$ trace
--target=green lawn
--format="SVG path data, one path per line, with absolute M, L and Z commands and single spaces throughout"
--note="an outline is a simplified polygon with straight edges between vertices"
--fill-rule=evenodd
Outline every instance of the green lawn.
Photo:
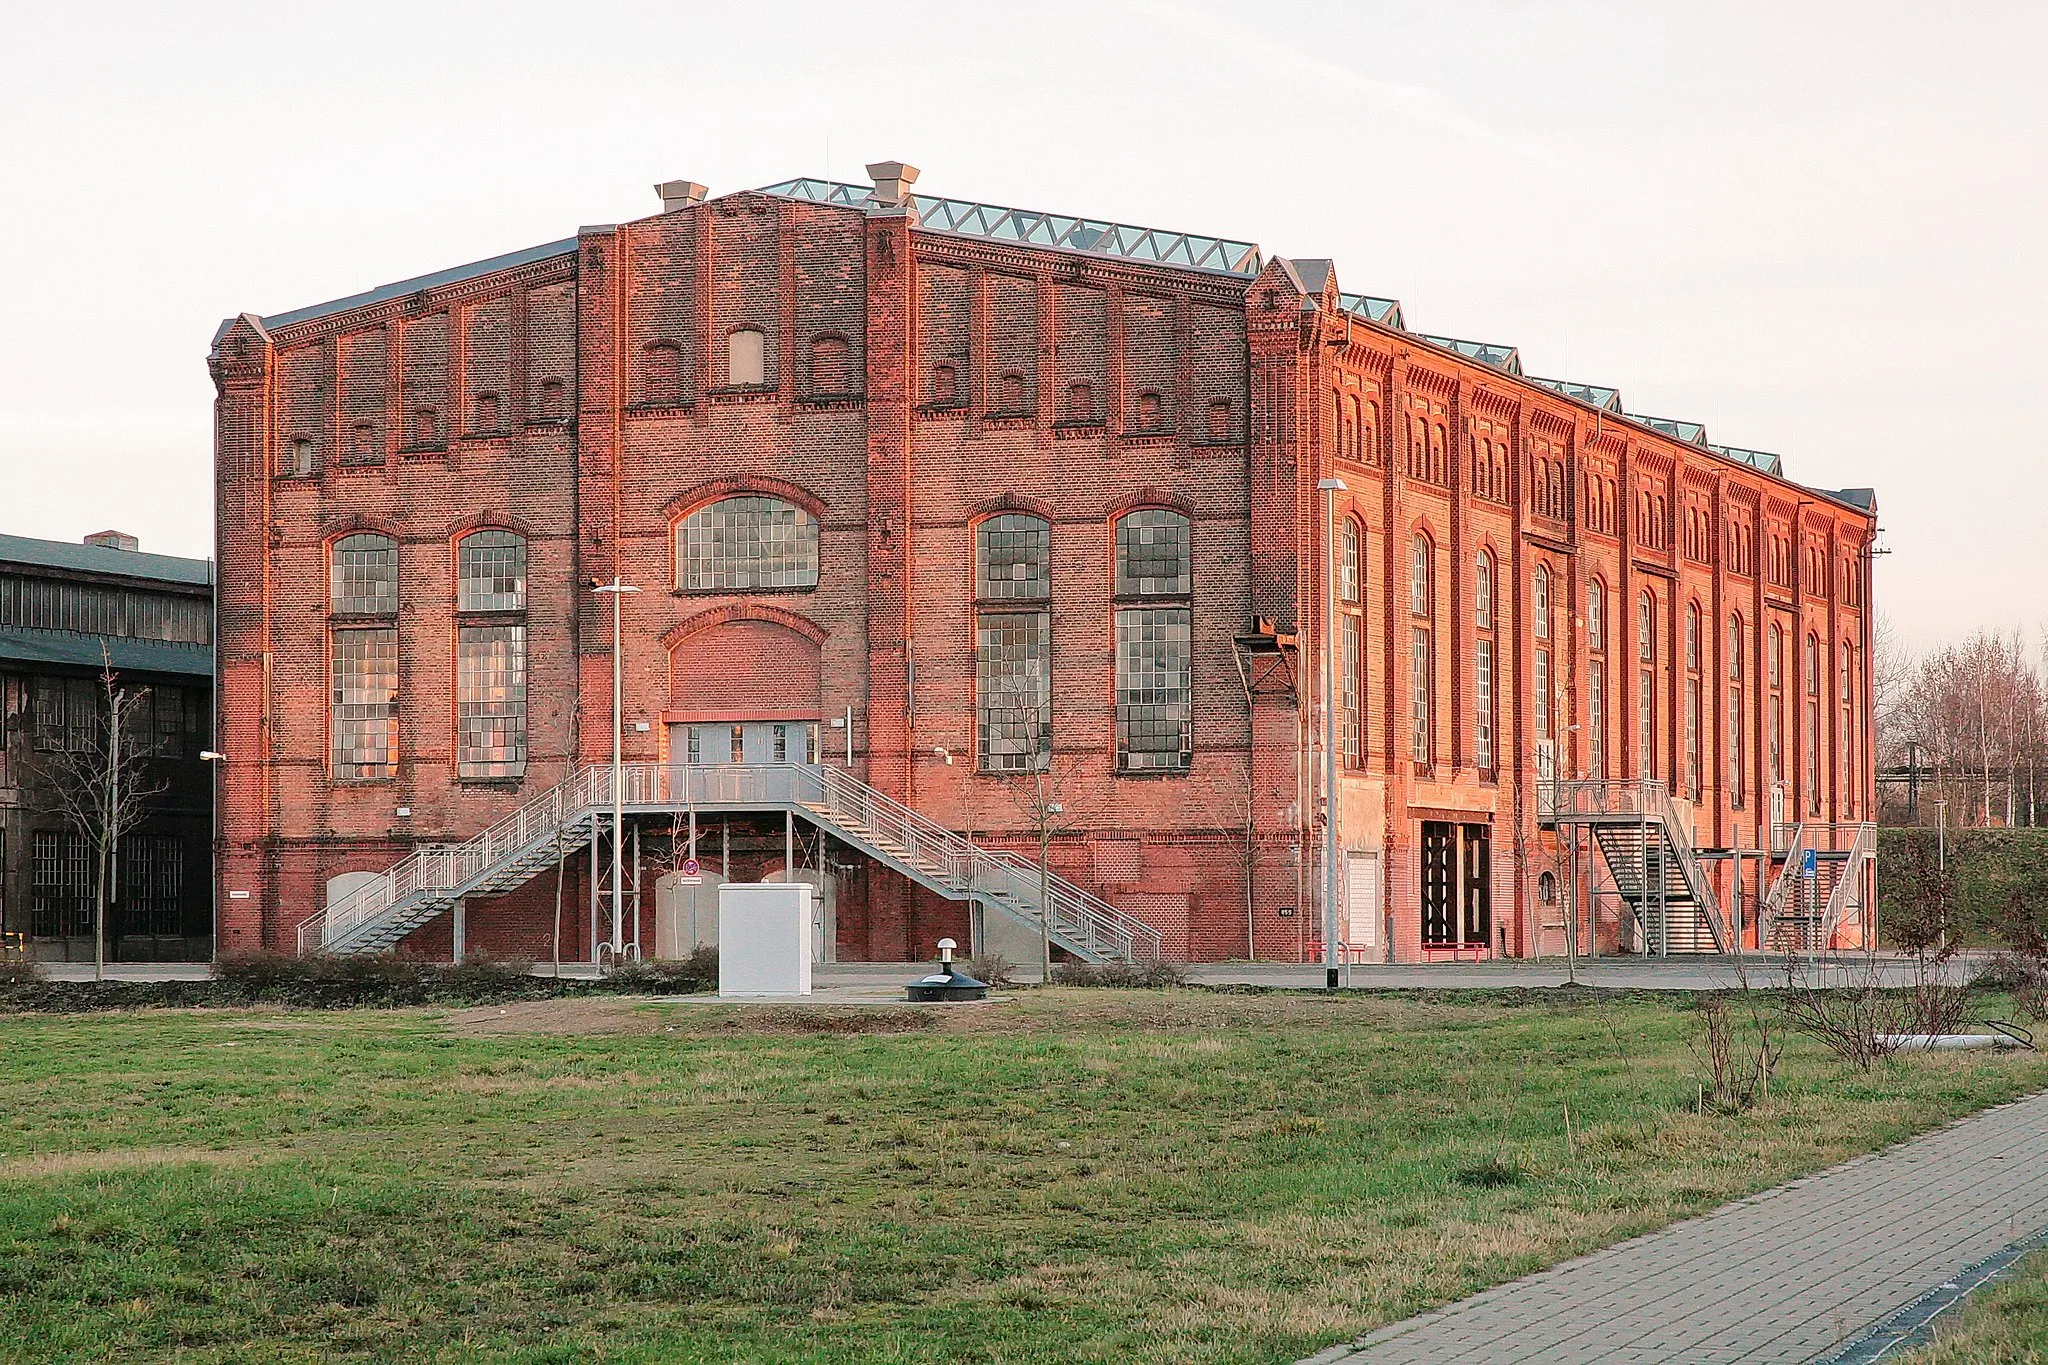
M 1287 1361 L 1340 1338 L 2048 1084 L 2048 1062 L 1976 1053 L 1925 1056 L 1861 1076 L 1795 1041 L 1764 1109 L 1739 1116 L 1699 1114 L 1684 1000 L 1501 995 L 1435 999 L 1050 990 L 963 1012 L 795 1012 L 583 999 L 449 1012 L 169 1011 L 0 1020 L 0 1360 Z
M 2029 1257 L 2005 1280 L 1972 1297 L 1953 1321 L 1943 1321 L 1931 1346 L 1898 1359 L 1895 1365 L 2037 1365 L 2048 1360 L 2048 1252 Z

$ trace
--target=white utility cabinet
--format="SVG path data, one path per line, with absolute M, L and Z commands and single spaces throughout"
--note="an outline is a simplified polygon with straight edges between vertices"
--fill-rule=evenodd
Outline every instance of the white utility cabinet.
M 807 997 L 812 989 L 813 886 L 804 882 L 727 884 L 719 888 L 720 998 Z

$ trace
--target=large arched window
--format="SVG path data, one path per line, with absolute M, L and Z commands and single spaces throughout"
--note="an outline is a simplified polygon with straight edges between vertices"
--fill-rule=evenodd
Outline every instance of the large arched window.
M 675 579 L 680 590 L 713 592 L 816 587 L 818 581 L 819 528 L 816 520 L 807 510 L 777 499 L 752 495 L 727 498 L 698 509 L 677 524 L 675 543 Z
M 398 732 L 398 558 L 396 541 L 375 533 L 359 533 L 336 540 L 329 549 L 330 619 L 330 772 L 336 780 L 380 780 L 394 775 Z
M 468 612 L 524 611 L 526 603 L 526 541 L 516 533 L 500 530 L 478 530 L 462 538 L 458 545 L 458 610 Z
M 1728 690 L 1727 741 L 1727 782 L 1731 807 L 1741 809 L 1746 797 L 1744 650 L 1743 620 L 1739 614 L 1731 614 L 1727 627 L 1727 649 L 1726 672 Z
M 1029 514 L 1003 514 L 983 519 L 976 528 L 976 677 L 978 767 L 989 772 L 1031 771 L 1048 763 L 1052 749 L 1050 666 L 1050 524 Z
M 1139 509 L 1119 518 L 1115 527 L 1114 594 L 1124 602 L 1115 610 L 1117 768 L 1127 772 L 1186 772 L 1192 761 L 1191 652 L 1191 528 L 1187 517 L 1164 509 Z
M 473 532 L 457 542 L 456 707 L 457 778 L 489 780 L 523 776 L 527 749 L 526 595 L 526 541 L 510 531 L 492 529 Z
M 1364 760 L 1363 696 L 1364 688 L 1364 619 L 1363 528 L 1354 517 L 1346 516 L 1340 525 L 1338 588 L 1341 609 L 1337 644 L 1341 652 L 1339 673 L 1341 696 L 1343 761 L 1348 768 L 1361 768 Z
M 1418 532 L 1411 541 L 1411 631 L 1410 644 L 1411 756 L 1416 763 L 1426 765 L 1432 761 L 1434 752 L 1434 700 L 1433 689 L 1434 623 L 1433 544 L 1426 534 Z
M 1494 632 L 1496 616 L 1494 599 L 1495 561 L 1491 552 L 1482 546 L 1475 559 L 1473 669 L 1474 673 L 1473 764 L 1482 773 L 1491 772 L 1495 765 L 1495 679 L 1496 653 Z
M 337 614 L 362 615 L 388 615 L 396 612 L 398 591 L 397 544 L 392 538 L 372 533 L 360 533 L 339 538 L 330 549 L 330 609 Z

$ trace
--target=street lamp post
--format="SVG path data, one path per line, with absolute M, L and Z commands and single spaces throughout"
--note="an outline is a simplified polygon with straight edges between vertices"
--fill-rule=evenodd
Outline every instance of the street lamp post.
M 612 596 L 612 705 L 613 735 L 611 780 L 613 803 L 611 953 L 615 968 L 623 950 L 623 815 L 622 752 L 623 742 L 621 606 L 623 595 L 638 592 L 639 588 L 624 583 L 616 573 L 612 583 L 594 585 L 593 592 Z
M 1330 477 L 1319 481 L 1316 488 L 1325 494 L 1325 570 L 1323 626 L 1322 670 L 1324 771 L 1325 875 L 1323 924 L 1326 989 L 1335 990 L 1339 983 L 1339 958 L 1336 938 L 1339 883 L 1337 811 L 1337 726 L 1335 681 L 1337 602 L 1335 530 L 1335 494 L 1348 488 L 1340 478 Z

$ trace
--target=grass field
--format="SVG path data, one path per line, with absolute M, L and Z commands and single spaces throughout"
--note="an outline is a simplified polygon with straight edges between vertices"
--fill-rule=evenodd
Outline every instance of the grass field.
M 1943 1322 L 1931 1346 L 1897 1359 L 1896 1365 L 2040 1365 L 2048 1360 L 2048 1252 L 2031 1256 L 2015 1269 L 2011 1277 L 1972 1297 L 1953 1321 Z
M 5 1019 L 0 1068 L 0 1352 L 5 1360 L 976 1361 L 1287 1361 L 1338 1339 L 2048 1084 L 2048 1062 L 1983 1054 L 1931 1055 L 1859 1075 L 1795 1040 L 1764 1108 L 1737 1116 L 1699 1113 L 1686 1001 L 1575 996 L 1349 997 L 1052 990 L 958 1012 L 779 1010 L 577 999 L 448 1012 L 171 1011 Z

